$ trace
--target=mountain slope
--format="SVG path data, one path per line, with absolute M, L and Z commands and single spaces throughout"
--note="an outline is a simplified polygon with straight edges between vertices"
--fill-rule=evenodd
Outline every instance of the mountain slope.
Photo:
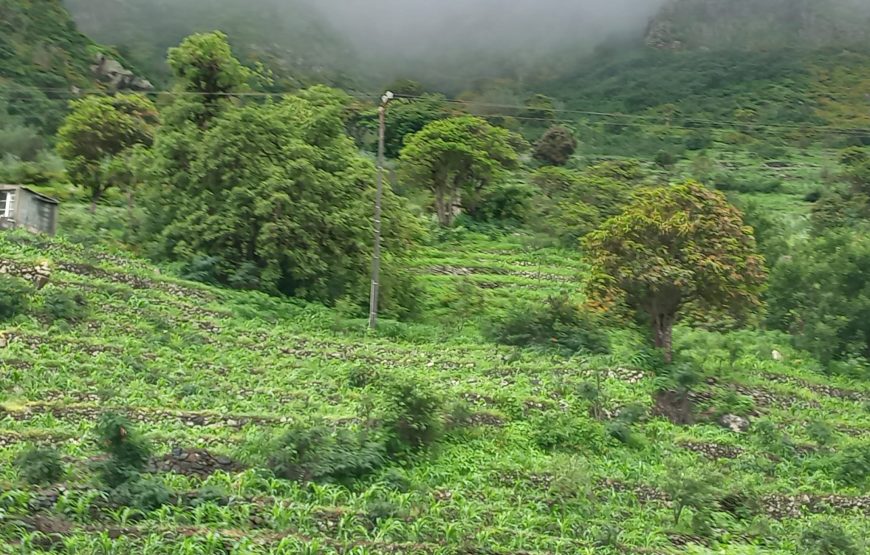
M 250 293 L 225 291 L 165 277 L 147 263 L 117 254 L 23 234 L 0 233 L 2 271 L 25 276 L 46 260 L 52 269 L 48 288 L 83 295 L 91 311 L 82 321 L 50 325 L 38 309 L 4 325 L 0 350 L 0 373 L 4 378 L 0 408 L 0 485 L 4 489 L 0 541 L 38 555 L 62 541 L 69 555 L 99 552 L 163 554 L 206 553 L 398 553 L 445 554 L 642 553 L 708 553 L 706 545 L 716 545 L 716 553 L 806 553 L 801 537 L 836 524 L 860 544 L 870 533 L 870 500 L 861 486 L 839 482 L 840 454 L 866 446 L 870 435 L 867 385 L 816 374 L 814 362 L 785 347 L 788 338 L 747 333 L 723 335 L 681 329 L 677 339 L 679 354 L 707 377 L 692 395 L 700 421 L 688 426 L 673 425 L 652 402 L 655 374 L 636 363 L 632 344 L 623 337 L 615 358 L 567 359 L 497 347 L 447 329 L 385 327 L 378 335 L 366 335 L 363 323 L 343 320 L 336 312 Z M 368 478 L 347 484 L 327 483 L 305 487 L 263 471 L 271 436 L 288 426 L 323 418 L 329 427 L 363 426 L 382 387 L 395 379 L 429 385 L 450 402 L 465 403 L 451 431 L 431 454 L 388 463 Z M 167 498 L 154 497 L 155 485 L 131 501 L 101 493 L 91 466 L 101 455 L 91 432 L 100 413 L 110 410 L 128 415 L 157 446 L 151 466 L 157 481 L 175 492 Z M 505 271 L 537 254 L 504 242 L 443 247 L 439 258 L 471 266 L 453 277 L 439 269 L 439 288 L 490 272 L 503 282 L 533 280 Z M 30 441 L 59 446 L 69 471 L 63 489 L 23 485 L 12 462 Z M 689 509 L 676 525 L 668 499 L 672 470 L 705 479 L 719 475 L 705 507 Z M 749 433 L 730 431 L 714 424 L 719 412 L 744 414 L 753 424 Z M 600 379 L 601 418 L 595 418 L 585 391 Z M 830 427 L 829 443 L 818 445 L 809 425 L 820 420 Z M 703 509 L 713 513 L 713 528 L 693 527 L 691 515 Z M 770 358 L 772 348 L 783 352 L 780 362 Z M 125 502 L 140 508 L 125 512 Z M 577 269 L 565 268 L 569 280 Z
M 60 0 L 0 0 L 0 110 L 6 105 L 10 114 L 22 117 L 25 123 L 50 132 L 56 128 L 63 113 L 65 103 L 75 88 L 89 89 L 106 87 L 92 68 L 99 54 L 116 59 L 117 54 L 99 45 L 78 30 Z M 119 65 L 114 68 L 124 70 Z
M 101 42 L 113 45 L 156 78 L 166 80 L 169 68 L 165 65 L 166 52 L 189 34 L 217 30 L 225 31 L 245 63 L 262 62 L 273 71 L 279 88 L 296 87 L 306 83 L 321 82 L 346 84 L 347 79 L 344 74 L 353 65 L 353 52 L 316 12 L 308 7 L 305 0 L 262 0 L 253 5 L 244 0 L 187 0 L 180 2 L 165 0 L 63 0 L 80 28 Z
M 870 37 L 870 4 L 863 0 L 673 0 L 663 8 L 650 25 L 646 40 L 653 47 L 675 49 L 694 49 L 699 48 L 752 50 L 775 49 L 812 49 L 835 46 L 868 48 Z

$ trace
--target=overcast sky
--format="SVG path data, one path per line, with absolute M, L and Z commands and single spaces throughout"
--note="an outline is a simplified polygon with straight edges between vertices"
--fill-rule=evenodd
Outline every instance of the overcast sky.
M 595 43 L 615 33 L 642 30 L 656 11 L 666 0 L 306 0 L 328 16 L 329 20 L 363 49 L 369 44 L 374 48 L 388 46 L 393 49 L 412 53 L 434 48 L 469 47 L 492 49 L 522 47 L 544 48 L 569 42 Z

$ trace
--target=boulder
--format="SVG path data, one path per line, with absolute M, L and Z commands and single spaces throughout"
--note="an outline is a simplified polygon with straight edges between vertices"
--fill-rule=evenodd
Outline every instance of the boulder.
M 718 421 L 719 425 L 726 429 L 730 430 L 736 433 L 743 433 L 747 432 L 750 426 L 750 423 L 748 419 L 732 414 L 723 415 Z

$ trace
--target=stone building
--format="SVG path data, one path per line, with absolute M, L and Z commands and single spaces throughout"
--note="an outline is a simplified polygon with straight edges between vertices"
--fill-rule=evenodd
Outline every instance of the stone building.
M 22 228 L 34 232 L 45 233 L 51 235 L 55 235 L 57 223 L 58 201 L 34 191 L 24 186 L 0 184 L 0 229 Z

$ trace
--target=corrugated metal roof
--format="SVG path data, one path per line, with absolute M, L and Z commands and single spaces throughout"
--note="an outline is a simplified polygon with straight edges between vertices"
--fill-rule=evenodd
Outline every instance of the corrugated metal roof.
M 40 193 L 28 187 L 22 185 L 6 184 L 0 184 L 0 191 L 4 188 L 10 188 L 21 189 L 26 191 L 34 195 L 47 202 L 57 205 L 60 203 L 58 200 Z

